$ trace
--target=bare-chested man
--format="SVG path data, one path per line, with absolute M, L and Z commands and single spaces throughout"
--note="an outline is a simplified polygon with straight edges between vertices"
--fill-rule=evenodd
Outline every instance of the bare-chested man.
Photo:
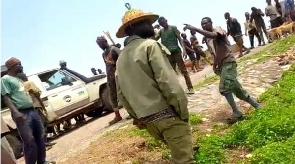
M 101 37 L 97 37 L 96 43 L 97 43 L 100 48 L 104 51 L 102 55 L 103 57 L 103 59 L 106 65 L 106 69 L 108 85 L 110 92 L 110 98 L 113 110 L 114 110 L 115 114 L 115 118 L 111 121 L 108 123 L 111 125 L 116 123 L 122 120 L 122 118 L 119 111 L 116 86 L 115 76 L 116 66 L 116 62 L 118 58 L 121 51 L 120 50 L 117 46 L 110 46 L 107 41 L 102 35 Z

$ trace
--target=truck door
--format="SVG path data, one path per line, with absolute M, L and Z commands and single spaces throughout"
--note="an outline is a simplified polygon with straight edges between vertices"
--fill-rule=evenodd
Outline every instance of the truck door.
M 89 101 L 89 96 L 84 82 L 68 75 L 64 72 L 61 70 L 56 69 L 48 72 L 44 73 L 38 75 L 47 91 L 49 105 L 50 104 L 58 117 L 62 116 L 74 110 L 79 107 L 86 105 Z

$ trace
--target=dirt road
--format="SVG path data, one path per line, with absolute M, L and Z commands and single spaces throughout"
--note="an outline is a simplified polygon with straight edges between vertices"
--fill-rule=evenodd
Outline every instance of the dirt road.
M 52 141 L 57 143 L 53 147 L 53 148 L 48 150 L 47 153 L 47 159 L 49 160 L 53 160 L 57 162 L 65 161 L 66 160 L 74 155 L 80 151 L 88 147 L 90 143 L 94 141 L 102 135 L 106 130 L 110 130 L 126 122 L 126 119 L 125 119 L 118 124 L 110 127 L 108 124 L 109 121 L 113 119 L 114 115 L 113 113 L 106 115 L 96 119 L 93 119 L 87 118 L 87 122 L 83 125 L 77 128 L 75 128 L 63 135 Z M 126 118 L 128 115 L 125 110 L 120 110 L 120 112 L 123 116 L 123 118 Z M 25 159 L 22 158 L 18 159 L 18 164 L 25 164 L 24 160 Z

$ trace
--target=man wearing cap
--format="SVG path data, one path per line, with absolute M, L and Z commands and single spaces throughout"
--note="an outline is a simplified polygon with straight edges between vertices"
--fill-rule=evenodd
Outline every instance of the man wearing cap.
M 31 97 L 33 102 L 34 108 L 38 110 L 43 124 L 44 126 L 44 136 L 46 144 L 47 150 L 51 148 L 56 143 L 52 143 L 47 140 L 47 128 L 48 122 L 47 115 L 48 117 L 47 111 L 44 104 L 43 103 L 40 96 L 41 96 L 41 90 L 36 86 L 34 82 L 28 80 L 28 79 L 25 73 L 20 73 L 16 76 L 24 82 L 24 86 L 26 91 L 28 92 Z
M 193 94 L 195 93 L 193 89 L 192 83 L 188 72 L 185 66 L 183 59 L 187 57 L 186 51 L 185 50 L 185 46 L 182 39 L 180 35 L 180 31 L 178 30 L 176 26 L 168 25 L 167 21 L 164 17 L 160 17 L 158 20 L 159 25 L 163 27 L 163 28 L 158 31 L 157 35 L 155 35 L 155 40 L 157 40 L 161 39 L 161 43 L 171 52 L 171 54 L 167 56 L 172 67 L 176 72 L 176 64 L 179 69 L 181 73 L 184 77 L 188 90 L 187 94 Z M 183 49 L 183 57 L 181 54 L 181 49 L 178 44 L 179 41 Z
M 122 38 L 128 36 L 124 42 L 124 48 L 121 53 L 117 62 L 116 78 L 118 97 L 120 101 L 133 119 L 133 124 L 141 129 L 146 128 L 149 133 L 156 139 L 162 140 L 168 147 L 171 151 L 172 160 L 176 164 L 190 164 L 195 163 L 193 156 L 194 153 L 192 143 L 191 127 L 188 122 L 189 116 L 187 105 L 188 101 L 185 93 L 178 80 L 175 72 L 172 68 L 167 57 L 171 53 L 168 49 L 152 39 L 148 39 L 155 35 L 152 24 L 157 20 L 159 16 L 151 13 L 145 13 L 140 10 L 132 9 L 129 4 L 125 5 L 129 9 L 125 14 L 122 20 L 122 25 L 116 34 L 117 38 Z
M 26 92 L 24 86 L 23 81 L 16 77 L 18 73 L 22 73 L 23 68 L 19 59 L 13 57 L 5 62 L 5 66 L 6 66 L 8 70 L 8 74 L 1 78 L 1 94 L 3 97 L 5 103 L 10 110 L 12 118 L 15 123 L 20 136 L 23 142 L 23 148 L 25 160 L 26 164 L 45 164 L 50 162 L 45 161 L 46 154 L 44 134 L 44 128 L 40 116 L 38 112 L 34 107 L 33 102 L 28 92 Z
M 109 91 L 110 91 L 110 98 L 113 110 L 114 110 L 115 114 L 115 118 L 111 121 L 108 123 L 111 125 L 116 123 L 122 120 L 122 118 L 119 111 L 118 101 L 117 94 L 115 78 L 116 64 L 116 62 L 121 51 L 118 47 L 114 46 L 110 46 L 105 38 L 106 37 L 101 36 L 99 38 L 98 36 L 96 42 L 100 48 L 104 51 L 102 55 L 106 66 L 107 79 Z

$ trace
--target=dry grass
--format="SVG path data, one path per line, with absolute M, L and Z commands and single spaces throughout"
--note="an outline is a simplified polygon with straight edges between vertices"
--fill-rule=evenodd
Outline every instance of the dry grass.
M 131 135 L 130 133 L 134 127 L 131 125 L 127 125 L 119 129 L 108 134 L 103 136 L 96 141 L 91 144 L 86 150 L 82 151 L 73 158 L 72 158 L 60 163 L 63 164 L 112 164 L 119 164 L 123 163 L 126 164 L 152 163 L 156 162 L 157 163 L 161 162 L 164 163 L 168 163 L 162 160 L 162 152 L 158 149 L 150 150 L 147 145 L 147 138 L 141 136 Z

